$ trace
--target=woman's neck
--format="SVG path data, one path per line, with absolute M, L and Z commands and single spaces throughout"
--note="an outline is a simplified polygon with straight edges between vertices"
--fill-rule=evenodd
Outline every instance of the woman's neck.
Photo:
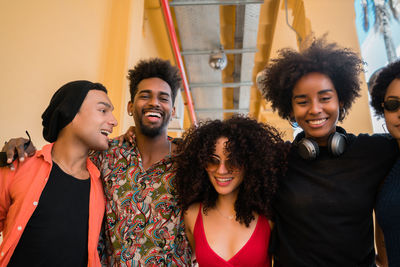
M 216 209 L 218 213 L 224 217 L 231 219 L 232 218 L 236 218 L 235 206 L 234 208 L 234 206 L 237 198 L 237 194 L 233 195 L 232 194 L 228 195 L 224 195 L 226 196 L 219 195 L 216 201 L 215 208 Z

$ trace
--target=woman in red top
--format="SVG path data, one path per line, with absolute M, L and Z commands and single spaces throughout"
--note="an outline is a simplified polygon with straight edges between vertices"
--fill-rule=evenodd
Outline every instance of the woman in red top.
M 277 187 L 277 179 L 286 168 L 286 157 L 287 145 L 283 143 L 278 132 L 272 127 L 242 116 L 234 116 L 233 118 L 223 121 L 218 120 L 205 122 L 199 128 L 191 128 L 184 136 L 183 141 L 178 147 L 176 161 L 177 165 L 176 186 L 179 202 L 183 210 L 187 236 L 200 266 L 270 266 L 271 261 L 268 252 L 270 229 L 268 218 L 271 218 L 271 202 Z

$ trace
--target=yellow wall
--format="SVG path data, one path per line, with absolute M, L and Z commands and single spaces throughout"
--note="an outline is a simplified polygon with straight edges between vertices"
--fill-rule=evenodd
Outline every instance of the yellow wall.
M 90 0 L 82 1 L 78 0 L 60 1 L 45 0 L 29 1 L 15 0 L 17 1 L 2 1 L 0 9 L 0 31 L 1 35 L 0 50 L 0 128 L 0 140 L 5 140 L 15 136 L 23 136 L 25 129 L 29 131 L 38 148 L 45 143 L 42 137 L 41 114 L 47 106 L 52 95 L 60 86 L 69 81 L 78 79 L 99 80 L 100 76 L 100 64 L 104 35 L 105 22 L 107 17 L 109 1 L 105 0 Z

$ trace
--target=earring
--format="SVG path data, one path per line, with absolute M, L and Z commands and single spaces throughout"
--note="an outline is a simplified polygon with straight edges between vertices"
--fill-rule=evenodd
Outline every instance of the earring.
M 295 120 L 294 118 L 290 118 L 289 120 L 289 124 L 293 127 L 291 128 L 298 128 L 299 126 Z
M 128 115 L 131 116 L 133 115 L 132 112 L 128 112 Z
M 384 132 L 384 133 L 388 133 L 387 125 L 384 121 L 384 123 L 382 123 L 382 128 Z
M 344 118 L 346 114 L 346 111 L 344 107 L 340 107 L 339 110 L 339 121 L 342 121 Z

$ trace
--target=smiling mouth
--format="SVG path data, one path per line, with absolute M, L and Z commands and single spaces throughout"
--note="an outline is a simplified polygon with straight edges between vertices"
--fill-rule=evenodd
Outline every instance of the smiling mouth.
M 101 134 L 107 137 L 108 137 L 109 134 L 111 134 L 111 131 L 105 130 L 101 130 Z
M 227 186 L 231 183 L 234 178 L 232 177 L 227 178 L 215 177 L 214 175 L 215 181 L 216 179 L 216 184 L 219 186 L 223 186 L 221 187 Z
M 157 112 L 152 112 L 148 111 L 150 112 L 146 112 L 143 114 L 147 117 L 154 118 L 161 118 L 161 114 Z
M 325 118 L 324 119 L 312 120 L 307 120 L 307 124 L 308 123 L 311 125 L 319 125 L 323 123 L 329 119 Z
M 232 178 L 219 178 L 215 177 L 215 179 L 219 182 L 224 183 L 229 182 L 234 179 Z

